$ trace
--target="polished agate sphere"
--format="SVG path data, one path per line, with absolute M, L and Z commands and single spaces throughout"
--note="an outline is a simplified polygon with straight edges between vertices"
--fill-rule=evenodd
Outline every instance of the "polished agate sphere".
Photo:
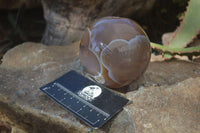
M 114 17 L 105 17 L 95 22 L 92 26 L 88 28 L 83 35 L 80 45 L 80 60 L 83 67 L 84 75 L 94 80 L 99 83 L 111 88 L 119 88 L 128 85 L 137 79 L 143 74 L 147 67 L 149 63 L 151 54 L 150 42 L 146 34 L 142 28 L 138 24 L 132 20 L 126 18 Z

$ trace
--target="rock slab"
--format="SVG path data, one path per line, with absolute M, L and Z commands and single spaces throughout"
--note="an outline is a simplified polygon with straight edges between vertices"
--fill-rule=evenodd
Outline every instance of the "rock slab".
M 136 82 L 132 84 L 126 89 L 126 93 L 117 92 L 133 101 L 132 103 L 125 107 L 120 113 L 98 130 L 95 130 L 89 127 L 80 121 L 70 113 L 59 106 L 42 93 L 39 89 L 42 86 L 50 82 L 72 69 L 80 72 L 79 51 L 79 43 L 66 46 L 46 46 L 42 44 L 28 42 L 16 47 L 7 52 L 2 61 L 3 62 L 0 67 L 0 121 L 9 124 L 12 128 L 12 130 L 17 129 L 25 132 L 32 133 L 45 132 L 50 133 L 61 132 L 80 133 L 91 133 L 95 132 L 100 133 L 134 133 L 136 132 L 147 133 L 151 132 L 156 133 L 164 132 L 169 133 L 183 132 L 181 133 L 198 133 L 200 129 L 200 64 L 192 62 L 179 60 L 164 61 L 158 56 L 153 56 L 148 68 L 144 75 Z

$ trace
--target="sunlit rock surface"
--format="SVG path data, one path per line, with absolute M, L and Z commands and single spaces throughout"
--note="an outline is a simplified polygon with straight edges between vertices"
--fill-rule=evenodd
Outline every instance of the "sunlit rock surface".
M 7 123 L 24 131 L 29 133 L 33 132 L 54 133 L 60 132 L 81 133 L 95 132 L 100 133 L 120 133 L 125 132 L 130 133 L 139 132 L 154 133 L 167 132 L 174 133 L 178 132 L 187 133 L 198 133 L 200 130 L 200 78 L 200 64 L 181 60 L 163 61 L 160 56 L 153 56 L 147 70 L 141 78 L 136 82 L 131 84 L 128 88 L 124 88 L 126 93 L 120 93 L 132 101 L 125 109 L 101 128 L 97 130 L 92 129 L 79 120 L 70 113 L 51 100 L 38 89 L 43 85 L 54 80 L 68 71 L 74 69 L 80 72 L 80 62 L 78 57 L 79 43 L 66 46 L 50 46 L 48 47 L 42 44 L 32 43 L 25 43 L 8 51 L 2 60 L 3 62 L 0 67 L 0 121 Z

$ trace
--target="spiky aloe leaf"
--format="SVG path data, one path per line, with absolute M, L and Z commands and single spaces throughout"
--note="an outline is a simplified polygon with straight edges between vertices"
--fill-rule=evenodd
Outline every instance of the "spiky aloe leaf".
M 177 55 L 182 55 L 191 56 L 196 55 L 194 56 L 200 55 L 200 46 L 197 46 L 185 48 L 172 48 L 164 46 L 159 44 L 153 43 L 151 41 L 151 47 L 154 49 L 162 52 L 165 53 L 166 57 L 168 56 Z
M 185 16 L 182 22 L 181 23 L 180 28 L 179 26 L 173 36 L 173 38 L 169 44 L 168 46 L 171 50 L 176 49 L 184 48 L 188 46 L 188 44 L 192 42 L 197 36 L 200 32 L 200 0 L 190 0 L 189 4 L 186 11 Z M 171 58 L 173 54 L 166 52 L 168 53 L 164 53 L 164 58 Z M 183 51 L 179 51 L 180 55 L 182 52 Z

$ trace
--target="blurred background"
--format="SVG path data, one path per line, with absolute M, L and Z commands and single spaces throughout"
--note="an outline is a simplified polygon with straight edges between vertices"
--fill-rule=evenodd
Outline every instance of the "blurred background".
M 24 42 L 30 41 L 35 42 L 40 42 L 45 32 L 46 22 L 44 18 L 44 2 L 49 3 L 44 0 L 42 2 L 39 0 L 0 0 L 0 60 L 6 51 Z M 119 15 L 123 17 L 128 17 L 134 20 L 140 24 L 146 32 L 152 42 L 161 43 L 161 36 L 167 32 L 171 32 L 175 30 L 179 24 L 188 3 L 188 0 L 148 0 L 152 3 L 145 3 L 152 5 L 146 10 L 141 10 L 139 9 L 131 14 L 129 10 L 129 15 L 123 15 L 123 13 Z M 64 9 L 63 7 L 59 7 L 60 5 L 54 2 L 50 4 L 57 5 L 58 10 Z M 53 10 L 57 13 L 60 14 L 63 14 L 58 11 Z M 115 12 L 114 15 L 118 16 L 118 15 L 118 12 Z M 61 2 L 64 0 L 58 0 L 57 2 Z M 115 4 L 116 6 L 118 1 L 117 0 Z M 82 7 L 83 9 L 88 7 Z M 66 3 L 69 4 L 71 3 Z M 84 31 L 84 26 L 83 29 Z

